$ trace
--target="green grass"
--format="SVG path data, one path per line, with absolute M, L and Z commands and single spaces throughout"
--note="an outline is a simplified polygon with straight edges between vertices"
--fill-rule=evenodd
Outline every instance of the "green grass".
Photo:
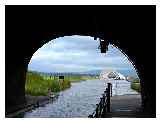
M 142 91 L 141 90 L 140 81 L 139 79 L 136 79 L 132 81 L 131 86 L 132 89 L 137 91 L 138 92 Z
M 46 96 L 48 92 L 48 88 L 52 88 L 50 89 L 54 92 L 58 92 L 65 89 L 70 87 L 71 85 L 70 81 L 66 80 L 63 81 L 65 82 L 59 82 L 58 79 L 53 80 L 55 79 L 53 79 L 45 78 L 36 72 L 33 72 L 29 71 L 28 73 L 27 71 L 26 82 L 25 87 L 26 93 L 31 95 L 36 96 L 42 95 Z
M 95 77 L 89 76 L 65 76 L 65 79 L 71 82 L 78 82 L 84 80 L 90 80 L 95 79 Z
M 95 77 L 89 76 L 66 76 L 64 77 L 64 81 L 62 82 L 59 81 L 58 77 L 53 77 L 55 76 L 51 77 L 46 75 L 41 75 L 40 73 L 32 71 L 28 71 L 26 77 L 26 82 L 25 87 L 26 93 L 34 96 L 38 96 L 42 95 L 46 96 L 48 93 L 48 89 L 49 87 L 52 91 L 53 92 L 58 92 L 66 89 L 70 87 L 71 86 L 71 82 L 78 82 L 82 80 L 95 79 Z

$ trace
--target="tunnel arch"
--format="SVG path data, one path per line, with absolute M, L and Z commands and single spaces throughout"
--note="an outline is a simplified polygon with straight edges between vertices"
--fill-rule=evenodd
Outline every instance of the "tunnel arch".
M 140 73 L 139 75 L 140 72 L 138 70 L 136 65 L 135 64 L 126 53 L 117 46 L 118 45 L 113 44 L 111 44 L 115 46 L 113 47 L 115 47 L 121 51 L 121 53 L 122 53 L 126 56 L 124 57 L 128 57 L 127 58 L 132 65 L 138 76 L 138 77 L 140 81 Z
M 156 55 L 155 51 L 156 47 L 155 45 L 156 35 L 155 37 L 156 28 L 155 24 L 156 20 L 156 7 L 154 6 L 137 7 L 129 6 L 124 7 L 116 6 L 100 6 L 102 7 L 94 6 L 69 6 L 65 7 L 59 6 L 48 6 L 43 9 L 41 7 L 33 8 L 35 7 L 19 6 L 20 7 L 6 6 L 6 13 L 6 41 L 6 68 L 5 91 L 6 113 L 8 113 L 15 110 L 14 106 L 17 106 L 25 103 L 25 97 L 24 84 L 28 64 L 34 52 L 41 46 L 48 41 L 56 38 L 61 36 L 70 35 L 86 35 L 95 37 L 99 37 L 104 40 L 108 40 L 123 50 L 135 64 L 139 72 L 139 76 L 141 80 L 143 98 L 142 99 L 144 106 L 145 110 L 150 111 L 152 117 L 156 117 L 156 75 L 155 71 L 156 67 L 155 60 Z M 61 8 L 66 10 L 64 11 L 60 11 L 59 10 Z M 95 23 L 93 21 L 96 19 Z M 54 11 L 58 11 L 57 13 Z M 66 19 L 66 15 L 68 16 Z
M 24 77 L 26 76 L 25 73 L 26 74 L 28 67 L 28 65 L 34 53 L 45 44 L 49 42 L 51 38 L 52 40 L 55 39 L 56 39 L 60 37 L 68 36 L 68 32 L 67 34 L 64 34 L 54 37 L 51 35 L 52 36 L 47 35 L 50 37 L 45 39 L 47 40 L 38 41 L 41 43 L 37 44 L 37 45 L 33 50 L 30 56 L 26 61 L 25 59 L 25 66 L 26 64 L 25 72 L 23 73 L 25 76 L 24 76 L 23 80 L 24 78 L 24 81 L 26 77 Z M 109 39 L 111 40 L 106 40 L 109 41 L 110 44 L 112 44 L 117 48 L 126 56 L 127 56 L 128 60 L 133 64 L 134 68 L 136 71 L 138 75 L 139 79 L 144 78 L 139 74 L 139 70 L 137 69 L 139 69 L 138 65 L 135 69 L 136 63 L 137 62 L 133 63 L 135 61 L 132 61 L 132 57 L 130 57 L 126 54 L 130 54 L 128 52 L 119 42 L 122 42 L 119 40 L 113 40 Z M 142 94 L 141 93 L 142 97 L 142 101 L 143 99 L 143 91 L 144 87 L 142 81 L 143 80 L 140 80 L 141 84 Z M 94 37 L 94 35 L 86 35 L 85 33 L 81 33 L 77 34 L 76 32 L 76 35 L 80 35 Z M 101 39 L 105 40 L 107 38 L 103 37 Z M 69 34 L 69 36 L 71 36 L 74 34 Z M 24 93 L 25 95 L 25 90 Z M 24 84 L 23 86 L 25 86 Z

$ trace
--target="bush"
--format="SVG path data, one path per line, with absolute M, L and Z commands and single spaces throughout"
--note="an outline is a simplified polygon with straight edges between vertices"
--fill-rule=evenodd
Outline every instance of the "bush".
M 51 89 L 53 92 L 59 92 L 61 89 L 60 83 L 57 81 L 53 81 Z
M 71 85 L 70 81 L 68 80 L 64 80 L 64 82 L 60 83 L 62 82 L 59 82 L 56 78 L 55 80 L 47 78 L 42 76 L 38 73 L 36 72 L 31 71 L 27 72 L 26 78 L 26 82 L 25 87 L 26 93 L 34 96 L 44 95 L 44 96 L 48 95 L 48 88 L 51 88 L 52 92 L 58 92 L 65 89 L 70 87 Z
M 142 91 L 141 90 L 140 81 L 136 79 L 137 80 L 132 81 L 131 86 L 132 89 L 137 91 L 138 92 Z
M 140 83 L 140 80 L 139 79 L 135 79 L 131 82 L 134 83 Z

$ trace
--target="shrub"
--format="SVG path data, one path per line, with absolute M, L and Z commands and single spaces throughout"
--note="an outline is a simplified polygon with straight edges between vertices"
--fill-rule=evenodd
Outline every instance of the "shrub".
M 25 87 L 26 93 L 34 96 L 44 95 L 45 97 L 48 93 L 48 88 L 51 88 L 52 92 L 58 92 L 65 89 L 70 87 L 71 85 L 70 81 L 68 80 L 66 80 L 63 82 L 62 83 L 60 82 L 56 79 L 55 80 L 47 78 L 42 76 L 38 73 L 36 72 L 30 71 L 28 72 L 27 73 L 26 78 L 26 82 Z
M 133 81 L 132 80 L 131 87 L 132 89 L 137 91 L 138 92 L 142 91 L 141 90 L 140 81 L 136 79 Z

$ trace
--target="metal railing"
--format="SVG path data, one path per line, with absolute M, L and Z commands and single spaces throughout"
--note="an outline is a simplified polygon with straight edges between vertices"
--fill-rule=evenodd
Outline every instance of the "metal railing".
M 112 96 L 112 87 L 111 83 L 108 83 L 108 88 L 106 88 L 106 89 L 102 95 L 102 98 L 101 96 L 99 104 L 95 104 L 97 105 L 96 109 L 92 114 L 87 117 L 92 118 L 96 118 L 103 117 L 103 114 L 107 112 L 110 112 L 110 96 Z

